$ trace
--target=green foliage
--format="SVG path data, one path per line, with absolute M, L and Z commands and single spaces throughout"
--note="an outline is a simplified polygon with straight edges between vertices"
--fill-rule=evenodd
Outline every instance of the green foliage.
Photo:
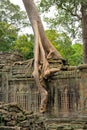
M 28 59 L 33 58 L 33 49 L 34 45 L 33 42 L 34 44 L 34 39 L 33 35 L 28 35 L 30 36 L 24 35 L 21 36 L 20 35 L 16 41 L 15 41 L 13 46 L 13 50 L 16 50 L 24 56 L 24 59 Z
M 17 29 L 18 30 L 19 30 L 23 27 L 28 25 L 27 17 L 26 12 L 22 11 L 21 10 L 19 6 L 17 5 L 15 5 L 8 0 L 1 0 L 0 3 L 0 21 L 5 21 L 6 23 L 14 25 Z
M 33 56 L 33 50 L 34 36 L 32 35 L 26 35 L 18 36 L 18 30 L 27 25 L 27 18 L 25 12 L 21 11 L 19 6 L 13 4 L 8 0 L 3 0 L 1 1 L 0 2 L 0 51 L 5 51 L 16 50 L 21 53 L 24 57 L 26 59 L 32 58 Z M 82 45 L 80 44 L 72 44 L 71 40 L 67 35 L 66 33 L 60 33 L 55 30 L 48 30 L 47 29 L 46 34 L 48 38 L 51 42 L 62 55 L 65 59 L 67 59 L 70 65 L 77 65 L 82 63 Z M 44 8 L 42 9 L 47 11 L 53 4 L 58 12 L 58 13 L 55 14 L 56 20 L 55 18 L 51 18 L 50 20 L 50 24 L 56 26 L 54 27 L 58 27 L 58 25 L 60 25 L 66 29 L 66 27 L 69 33 L 70 33 L 71 31 L 74 37 L 76 32 L 74 29 L 75 24 L 71 24 L 78 18 L 75 18 L 71 17 L 71 13 L 67 13 L 72 9 L 74 13 L 74 7 L 73 0 L 64 0 L 60 1 L 56 0 L 42 0 L 41 2 L 41 6 Z M 78 6 L 80 1 L 76 1 L 78 0 L 74 1 L 76 5 L 76 7 Z M 78 33 L 78 29 L 76 29 L 77 31 Z M 66 12 L 65 10 L 66 7 Z M 48 19 L 47 20 L 48 22 Z
M 55 47 L 58 51 L 58 42 L 57 44 L 58 32 L 57 34 L 56 30 L 47 30 L 45 31 L 47 36 L 50 41 Z
M 78 65 L 82 63 L 82 45 L 78 43 L 74 44 L 72 44 L 72 42 L 70 38 L 68 37 L 66 33 L 63 33 L 59 34 L 54 30 L 48 30 L 47 29 L 46 34 L 48 38 L 55 47 L 61 54 L 68 62 L 70 65 Z
M 47 16 L 49 17 L 45 17 L 45 20 L 49 25 L 52 29 L 54 28 L 58 30 L 60 29 L 58 28 L 61 28 L 60 32 L 61 30 L 63 33 L 64 29 L 70 37 L 71 36 L 73 38 L 77 39 L 79 42 L 79 37 L 80 37 L 80 42 L 81 40 L 81 31 L 82 33 L 81 26 L 81 5 L 84 1 L 85 2 L 87 3 L 87 0 L 50 0 L 52 1 L 48 0 L 41 0 L 40 4 L 40 8 L 42 12 L 46 12 L 45 13 L 50 11 L 53 6 L 55 8 L 55 12 L 56 13 L 52 12 L 51 11 L 52 15 L 51 17 Z
M 72 43 L 70 39 L 66 34 L 67 33 L 61 33 L 63 34 L 59 34 L 57 42 L 58 42 L 58 44 L 59 50 L 62 55 L 65 59 L 69 61 L 70 58 L 73 52 L 72 45 Z
M 17 37 L 16 28 L 13 26 L 5 22 L 0 22 L 0 51 L 7 51 L 11 50 L 11 48 L 13 44 L 13 43 L 16 39 Z
M 71 59 L 74 59 L 70 61 L 72 65 L 76 65 L 82 64 L 82 60 L 83 54 L 82 44 L 77 43 L 72 45 L 73 51 L 73 56 L 72 54 Z M 76 63 L 77 64 L 75 64 L 75 63 Z
M 0 3 L 0 51 L 11 51 L 12 49 L 14 50 L 16 49 L 23 54 L 24 58 L 29 58 L 33 57 L 33 36 L 27 37 L 29 36 L 22 35 L 24 36 L 18 36 L 18 31 L 22 28 L 28 25 L 27 16 L 26 17 L 26 12 L 22 11 L 18 5 L 15 5 L 8 0 L 1 0 Z
M 83 54 L 82 44 L 79 44 L 79 42 L 82 43 L 82 27 L 81 20 L 83 16 L 82 17 L 82 12 L 81 8 L 83 4 L 87 7 L 87 0 L 50 0 L 41 0 L 40 3 L 40 8 L 41 12 L 49 13 L 53 6 L 55 13 L 54 12 L 50 12 L 52 13 L 51 17 L 49 16 L 44 18 L 44 19 L 47 23 L 51 29 L 59 30 L 58 31 L 59 35 L 57 39 L 58 45 L 58 47 L 57 47 L 59 51 L 65 59 L 67 59 L 70 65 L 78 65 L 82 63 L 82 52 Z M 70 37 L 73 41 L 73 39 L 78 42 L 76 44 L 72 44 Z M 67 33 L 62 33 L 65 32 Z
M 59 51 L 62 55 L 68 62 L 69 64 L 74 66 L 75 64 L 75 66 L 81 64 L 82 62 L 82 45 L 78 43 L 79 44 L 75 43 L 77 44 L 72 44 L 72 43 L 69 37 L 64 33 L 60 34 L 59 35 L 58 43 Z
M 42 11 L 47 11 L 51 8 L 49 7 L 56 6 L 57 9 L 61 9 L 66 10 L 66 14 L 68 12 L 69 14 L 72 10 L 73 13 L 81 8 L 79 7 L 82 3 L 86 4 L 87 2 L 87 0 L 50 0 L 52 1 L 48 0 L 41 0 L 40 3 L 40 7 Z M 77 8 L 78 6 L 79 8 Z

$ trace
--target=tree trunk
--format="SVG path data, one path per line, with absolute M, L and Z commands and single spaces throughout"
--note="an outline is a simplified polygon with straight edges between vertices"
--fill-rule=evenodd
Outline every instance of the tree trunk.
M 31 23 L 31 25 L 33 29 L 35 38 L 34 55 L 34 70 L 33 75 L 35 79 L 36 83 L 36 84 L 38 87 L 39 91 L 41 95 L 41 103 L 40 112 L 42 113 L 46 111 L 46 107 L 47 103 L 48 93 L 45 88 L 44 85 L 44 79 L 46 78 L 52 73 L 59 71 L 59 69 L 55 68 L 50 69 L 49 66 L 48 59 L 52 58 L 53 59 L 61 59 L 62 61 L 64 60 L 60 54 L 49 41 L 46 36 L 45 33 L 42 23 L 40 18 L 36 7 L 33 0 L 23 0 L 24 5 L 26 10 Z
M 87 3 L 83 3 L 81 8 L 82 16 L 82 31 L 83 45 L 83 62 L 86 63 L 87 63 Z

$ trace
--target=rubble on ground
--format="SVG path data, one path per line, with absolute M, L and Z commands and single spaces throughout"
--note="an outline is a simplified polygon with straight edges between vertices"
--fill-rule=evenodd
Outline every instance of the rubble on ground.
M 5 105 L 0 105 L 0 130 L 6 130 L 4 129 L 9 130 L 46 130 L 44 123 L 39 117 L 37 114 L 33 114 L 32 112 L 30 113 L 24 110 L 19 106 L 16 104 L 3 104 Z

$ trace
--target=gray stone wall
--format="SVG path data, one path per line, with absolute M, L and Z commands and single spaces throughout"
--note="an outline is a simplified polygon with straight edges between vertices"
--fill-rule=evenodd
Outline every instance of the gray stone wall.
M 53 74 L 55 75 L 50 76 L 48 80 L 46 80 L 46 88 L 48 92 L 47 114 L 48 116 L 49 117 L 67 117 L 72 116 L 86 115 L 87 113 L 87 65 L 83 65 L 78 67 L 73 67 L 65 66 L 60 72 Z M 19 104 L 25 109 L 31 112 L 33 112 L 32 111 L 37 113 L 39 110 L 40 100 L 40 95 L 38 91 L 37 87 L 33 78 L 32 79 L 32 75 L 33 67 L 31 67 L 33 64 L 33 59 L 26 61 L 22 61 L 21 59 L 20 63 L 17 57 L 17 63 L 16 61 L 8 64 L 7 62 L 3 65 L 4 64 L 0 63 L 0 101 L 2 104 L 7 103 L 11 103 L 15 102 Z M 55 67 L 60 66 L 59 61 L 50 61 L 51 67 L 53 66 Z

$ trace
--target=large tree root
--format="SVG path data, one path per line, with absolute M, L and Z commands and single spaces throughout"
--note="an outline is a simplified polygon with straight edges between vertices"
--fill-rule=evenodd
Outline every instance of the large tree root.
M 41 20 L 38 14 L 38 12 L 33 0 L 23 0 L 23 2 L 24 4 L 29 18 L 34 32 L 35 37 L 35 41 L 34 56 L 34 70 L 33 75 L 35 79 L 36 83 L 36 84 L 38 87 L 38 89 L 41 95 L 41 99 L 40 112 L 42 113 L 46 111 L 47 100 L 48 98 L 48 93 L 46 89 L 44 87 L 44 82 L 43 84 L 44 79 L 47 79 L 51 74 L 59 71 L 61 69 L 53 68 L 50 69 L 48 59 L 59 59 L 64 60 L 60 54 L 53 46 L 49 41 L 46 36 L 44 30 Z

